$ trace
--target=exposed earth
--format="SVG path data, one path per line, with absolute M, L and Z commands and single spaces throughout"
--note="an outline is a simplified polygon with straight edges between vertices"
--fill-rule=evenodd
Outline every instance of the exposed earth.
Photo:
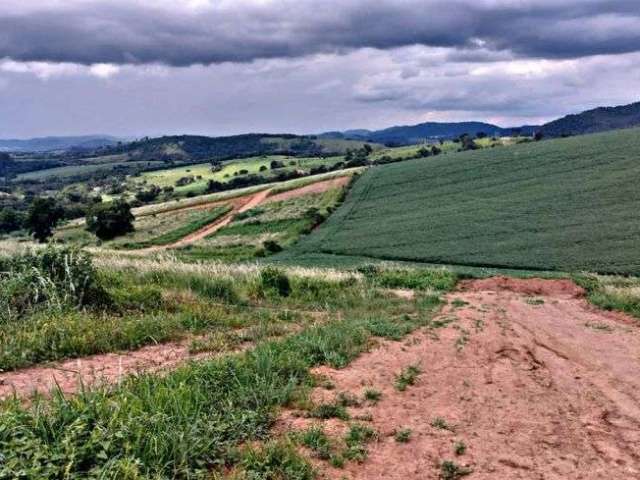
M 382 392 L 381 401 L 348 408 L 353 418 L 372 416 L 371 425 L 378 433 L 377 441 L 370 444 L 368 458 L 361 464 L 350 462 L 342 469 L 330 468 L 326 462 L 315 462 L 328 479 L 440 479 L 442 461 L 454 461 L 472 479 L 639 479 L 640 473 L 640 329 L 637 322 L 621 314 L 599 311 L 587 303 L 580 288 L 568 280 L 522 280 L 496 278 L 463 282 L 458 290 L 447 296 L 448 303 L 438 319 L 451 321 L 445 328 L 417 332 L 400 342 L 385 341 L 341 371 L 322 367 L 315 372 L 328 377 L 335 386 L 335 390 L 315 389 L 314 401 L 331 402 L 339 392 L 349 392 L 361 398 L 367 388 Z M 410 364 L 422 369 L 414 385 L 401 392 L 394 388 L 395 376 Z M 311 421 L 286 412 L 280 422 L 282 430 L 305 428 Z M 338 438 L 346 429 L 345 422 L 334 419 L 323 422 L 327 432 Z M 402 444 L 394 439 L 395 432 L 411 429 L 410 441 Z M 467 450 L 456 456 L 454 443 L 463 442 Z

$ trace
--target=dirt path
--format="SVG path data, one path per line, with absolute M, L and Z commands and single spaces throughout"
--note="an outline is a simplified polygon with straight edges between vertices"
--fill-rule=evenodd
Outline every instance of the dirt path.
M 108 384 L 114 384 L 127 375 L 142 372 L 152 372 L 167 369 L 171 369 L 186 361 L 210 357 L 215 354 L 209 353 L 190 354 L 189 348 L 191 340 L 186 341 L 168 343 L 144 347 L 136 351 L 130 352 L 95 355 L 79 359 L 75 359 L 47 364 L 0 374 L 0 399 L 11 397 L 14 393 L 21 398 L 28 397 L 35 391 L 45 395 L 57 384 L 64 393 L 75 393 L 82 384 L 86 386 L 103 383 Z
M 219 230 L 233 221 L 234 218 L 237 214 L 242 213 L 258 206 L 268 197 L 272 190 L 267 189 L 259 192 L 253 195 L 245 202 L 239 206 L 234 206 L 231 211 L 216 221 L 199 230 L 188 235 L 175 243 L 166 246 L 163 248 L 180 248 L 203 239 Z
M 381 347 L 361 357 L 344 370 L 321 369 L 317 372 L 328 375 L 337 387 L 332 391 L 316 389 L 314 399 L 327 401 L 343 390 L 362 396 L 365 388 L 374 388 L 383 393 L 379 404 L 350 408 L 353 416 L 368 412 L 373 416 L 372 425 L 379 433 L 379 440 L 369 446 L 369 458 L 362 464 L 350 462 L 343 470 L 321 465 L 329 479 L 438 479 L 444 459 L 474 471 L 465 477 L 471 480 L 520 479 L 553 480 L 640 479 L 640 324 L 624 315 L 600 312 L 585 302 L 580 289 L 569 281 L 490 279 L 463 283 L 460 290 L 447 296 L 449 304 L 439 318 L 452 321 L 446 328 L 416 333 L 403 342 L 383 342 Z M 420 365 L 422 372 L 415 385 L 400 393 L 394 387 L 394 375 L 409 365 Z M 300 428 L 310 420 L 284 415 L 285 428 Z M 395 442 L 393 433 L 406 427 L 412 431 L 408 444 Z M 462 441 L 467 449 L 463 455 L 454 454 L 454 443 Z M 431 425 L 441 417 L 440 428 Z
M 343 187 L 351 181 L 351 176 L 344 176 L 342 177 L 338 177 L 314 183 L 295 189 L 275 194 L 270 196 L 266 203 L 283 201 L 309 194 L 322 193 L 331 189 Z

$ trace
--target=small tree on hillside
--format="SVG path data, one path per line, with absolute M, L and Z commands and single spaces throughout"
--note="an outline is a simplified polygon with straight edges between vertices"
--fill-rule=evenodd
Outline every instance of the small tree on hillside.
M 28 210 L 25 220 L 25 226 L 35 239 L 43 244 L 52 234 L 54 228 L 57 224 L 64 216 L 64 210 L 61 206 L 57 205 L 53 198 L 47 198 L 35 197 Z
M 109 240 L 127 233 L 134 231 L 133 221 L 134 217 L 131 212 L 131 208 L 129 204 L 124 201 L 120 200 L 114 202 L 98 204 L 92 207 L 88 213 L 86 218 L 87 230 L 93 233 L 102 240 Z

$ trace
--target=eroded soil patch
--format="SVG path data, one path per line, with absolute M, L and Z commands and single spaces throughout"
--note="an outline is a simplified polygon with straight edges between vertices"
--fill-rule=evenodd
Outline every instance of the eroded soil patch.
M 368 446 L 368 458 L 362 463 L 348 462 L 343 469 L 330 467 L 327 462 L 314 461 L 329 479 L 442 479 L 444 461 L 471 472 L 464 479 L 640 479 L 640 329 L 629 319 L 595 310 L 583 299 L 581 290 L 569 281 L 492 279 L 462 283 L 461 289 L 446 296 L 449 303 L 438 319 L 451 321 L 445 328 L 417 332 L 401 342 L 385 342 L 341 371 L 322 367 L 315 372 L 329 377 L 333 390 L 318 388 L 313 391 L 314 402 L 331 402 L 338 392 L 348 392 L 362 399 L 367 388 L 381 393 L 379 401 L 348 408 L 352 418 L 372 418 L 368 424 L 378 432 L 378 440 Z M 285 430 L 306 428 L 311 423 L 326 424 L 327 434 L 340 435 L 348 423 L 337 419 L 323 421 L 298 418 L 288 413 L 282 417 L 279 428 Z M 397 374 L 410 365 L 419 365 L 423 373 L 404 392 L 396 389 Z M 401 431 L 411 431 L 407 442 L 397 440 Z

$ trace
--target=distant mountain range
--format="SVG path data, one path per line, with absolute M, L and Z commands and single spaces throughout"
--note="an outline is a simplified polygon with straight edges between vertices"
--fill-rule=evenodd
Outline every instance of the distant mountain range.
M 320 138 L 352 139 L 384 144 L 390 146 L 417 144 L 426 141 L 453 139 L 464 134 L 475 135 L 482 133 L 488 136 L 507 136 L 517 132 L 523 135 L 532 135 L 540 127 L 536 126 L 526 126 L 510 128 L 503 128 L 492 124 L 481 122 L 457 122 L 453 123 L 427 122 L 416 125 L 408 126 L 396 126 L 377 131 L 363 130 L 350 130 L 343 132 L 327 132 L 319 135 Z
M 345 144 L 329 144 L 333 140 L 347 140 L 397 146 L 416 144 L 424 142 L 451 139 L 466 134 L 474 136 L 481 133 L 491 136 L 508 136 L 518 133 L 529 137 L 540 131 L 544 138 L 551 138 L 601 132 L 609 130 L 640 126 L 640 101 L 629 105 L 597 108 L 577 114 L 571 114 L 540 126 L 532 125 L 505 128 L 485 122 L 429 122 L 407 126 L 395 126 L 379 130 L 356 129 L 343 131 L 333 131 L 310 136 L 255 134 L 236 135 L 228 137 L 180 136 L 161 137 L 128 143 L 129 139 L 125 139 L 104 135 L 35 138 L 24 140 L 0 140 L 0 151 L 22 152 L 91 151 L 102 149 L 123 153 L 135 152 L 137 156 L 145 158 L 169 151 L 187 152 L 187 156 L 196 152 L 196 156 L 230 157 L 240 155 L 270 153 L 277 151 L 299 150 L 310 154 L 321 152 L 340 152 L 345 148 Z
M 544 138 L 551 138 L 601 132 L 610 130 L 640 126 L 640 102 L 627 105 L 614 107 L 602 107 L 576 114 L 569 115 L 540 126 L 528 125 L 519 127 L 505 128 L 482 122 L 460 122 L 450 123 L 428 122 L 410 126 L 396 126 L 376 131 L 366 130 L 354 130 L 326 132 L 319 135 L 319 138 L 352 139 L 384 144 L 389 146 L 402 145 L 407 145 L 442 139 L 452 139 L 464 134 L 475 135 L 480 132 L 490 136 L 508 136 L 516 132 L 529 136 L 537 132 L 541 132 Z
M 557 137 L 579 135 L 632 127 L 640 125 L 640 102 L 627 105 L 612 107 L 600 107 L 577 114 L 568 115 L 557 120 L 548 123 L 542 126 L 540 130 L 544 137 L 550 138 Z
M 87 135 L 87 136 L 45 137 L 26 139 L 16 139 L 0 140 L 0 151 L 27 152 L 37 152 L 64 151 L 73 149 L 84 150 L 94 150 L 101 147 L 117 145 L 122 139 L 105 135 Z

